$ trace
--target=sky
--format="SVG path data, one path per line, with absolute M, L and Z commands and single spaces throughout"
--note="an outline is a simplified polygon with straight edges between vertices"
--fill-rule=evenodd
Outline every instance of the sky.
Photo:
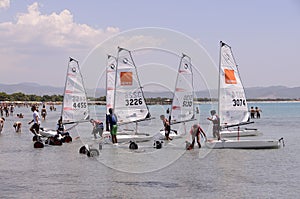
M 257 0 L 247 1 L 229 0 L 225 1 L 219 0 L 206 1 L 202 0 L 179 1 L 169 0 L 162 1 L 158 0 L 147 1 L 139 0 L 122 1 L 118 0 L 110 1 L 91 0 L 87 1 L 82 0 L 74 1 L 68 0 L 34 1 L 0 0 L 0 84 L 13 84 L 25 82 L 32 82 L 47 85 L 64 87 L 66 69 L 69 56 L 75 57 L 81 63 L 88 63 L 87 59 L 96 46 L 108 40 L 114 40 L 115 35 L 121 35 L 126 32 L 147 27 L 153 27 L 160 28 L 180 34 L 198 43 L 215 65 L 203 63 L 200 70 L 214 70 L 218 67 L 219 57 L 219 41 L 223 41 L 231 46 L 245 87 L 270 86 L 281 86 L 295 87 L 300 86 L 300 66 L 299 62 L 300 30 L 300 0 Z M 143 32 L 139 32 L 139 39 L 146 43 L 152 41 L 149 36 L 142 36 Z M 86 79 L 94 79 L 85 74 Z M 207 77 L 211 75 L 204 72 Z M 218 77 L 208 77 L 213 79 Z

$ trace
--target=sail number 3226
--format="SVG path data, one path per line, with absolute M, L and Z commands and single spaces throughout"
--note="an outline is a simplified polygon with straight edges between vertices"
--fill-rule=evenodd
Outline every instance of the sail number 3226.
M 133 98 L 129 99 L 126 99 L 126 104 L 124 105 L 129 106 L 136 106 L 144 104 L 143 103 L 143 102 L 142 98 L 136 98 L 132 99 Z
M 233 106 L 246 106 L 246 102 L 245 99 L 233 99 L 232 102 L 233 102 Z

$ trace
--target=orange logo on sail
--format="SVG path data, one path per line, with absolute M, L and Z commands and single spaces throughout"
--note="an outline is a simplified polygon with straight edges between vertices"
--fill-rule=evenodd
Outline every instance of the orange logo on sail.
M 234 70 L 224 69 L 225 75 L 225 83 L 228 84 L 237 84 L 236 78 L 235 77 Z
M 121 85 L 125 86 L 128 85 L 132 85 L 133 80 L 132 79 L 132 72 L 120 72 L 120 77 Z

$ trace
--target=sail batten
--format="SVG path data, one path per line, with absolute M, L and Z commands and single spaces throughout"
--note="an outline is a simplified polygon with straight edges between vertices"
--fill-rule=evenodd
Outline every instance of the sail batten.
M 237 65 L 232 52 L 231 47 L 221 41 L 220 51 L 220 55 L 219 84 L 219 112 L 220 122 L 221 126 L 229 125 L 233 125 L 246 122 L 248 120 L 249 116 L 248 108 L 245 93 L 244 88 L 242 84 Z

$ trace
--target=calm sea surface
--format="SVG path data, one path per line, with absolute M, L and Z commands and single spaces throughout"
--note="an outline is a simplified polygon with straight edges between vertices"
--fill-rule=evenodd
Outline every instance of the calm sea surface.
M 138 151 L 130 151 L 127 144 L 119 144 L 118 148 L 109 144 L 103 145 L 99 157 L 91 158 L 78 153 L 80 147 L 86 143 L 97 149 L 99 144 L 92 139 L 91 132 L 92 127 L 90 123 L 81 124 L 70 131 L 74 142 L 60 146 L 46 146 L 42 149 L 34 149 L 28 123 L 32 116 L 29 108 L 16 108 L 14 116 L 6 118 L 5 126 L 0 137 L 0 198 L 214 198 L 300 198 L 300 157 L 299 153 L 300 133 L 300 103 L 250 103 L 249 106 L 257 106 L 262 110 L 261 119 L 255 119 L 251 127 L 258 128 L 262 135 L 248 139 L 277 139 L 284 137 L 285 147 L 279 149 L 263 150 L 232 150 L 227 149 L 211 150 L 204 148 L 185 151 L 184 140 L 190 140 L 189 136 L 164 144 L 163 148 L 158 150 L 152 147 L 153 141 L 139 143 Z M 138 126 L 139 132 L 146 132 L 154 135 L 163 127 L 158 117 L 166 110 L 168 106 L 150 106 L 150 111 L 156 119 Z M 213 107 L 209 104 L 200 104 L 200 113 L 197 117 L 206 133 L 211 137 L 211 125 L 206 118 Z M 56 122 L 60 114 L 60 107 L 57 105 L 57 111 L 48 112 L 47 119 L 42 122 L 42 127 L 55 128 Z M 103 119 L 105 109 L 101 106 L 91 107 L 91 114 L 93 118 Z M 23 123 L 22 133 L 15 133 L 12 124 L 18 120 Z M 192 124 L 187 122 L 186 126 L 180 125 L 172 127 L 182 132 L 188 131 Z M 26 116 L 22 119 L 16 119 L 16 114 L 21 112 Z M 123 128 L 132 128 L 132 126 L 127 126 Z

